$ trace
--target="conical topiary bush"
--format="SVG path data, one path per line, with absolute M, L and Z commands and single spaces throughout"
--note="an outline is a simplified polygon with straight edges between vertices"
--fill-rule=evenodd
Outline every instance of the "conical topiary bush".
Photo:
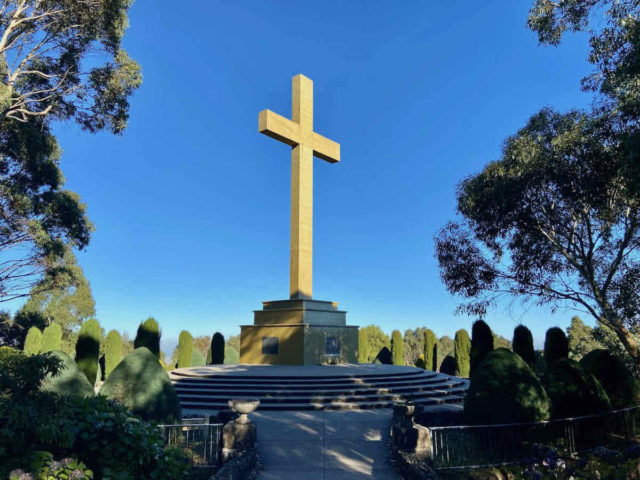
M 403 354 L 403 340 L 401 332 L 397 330 L 392 331 L 391 345 L 392 359 L 393 365 L 404 365 Z
M 546 363 L 547 369 L 550 369 L 555 362 L 561 359 L 568 358 L 569 349 L 568 344 L 568 340 L 563 330 L 558 327 L 552 327 L 546 331 L 544 350 L 544 358 Z
M 598 380 L 606 392 L 611 402 L 613 408 L 618 409 L 640 405 L 640 385 L 633 375 L 626 366 L 622 360 L 605 350 L 597 349 L 586 354 L 579 362 L 581 366 Z
M 178 346 L 178 368 L 186 368 L 191 366 L 193 346 L 193 337 L 188 331 L 184 330 L 180 332 Z
M 76 351 L 75 360 L 79 367 L 85 374 L 92 385 L 96 382 L 99 372 L 99 363 L 98 365 L 100 344 L 102 336 L 102 331 L 99 322 L 95 319 L 91 319 L 84 322 L 81 326 L 75 348 Z
M 426 370 L 437 371 L 437 339 L 433 331 L 427 328 L 424 333 L 424 361 Z
M 465 378 L 469 377 L 470 367 L 470 341 L 469 336 L 466 330 L 460 329 L 455 333 L 454 342 L 454 355 L 456 359 L 456 363 L 458 368 L 458 375 Z
M 105 339 L 105 367 L 105 377 L 108 377 L 122 359 L 122 340 L 119 332 L 115 330 L 110 330 Z
M 217 332 L 213 336 L 211 342 L 210 348 L 211 356 L 211 364 L 224 364 L 225 341 L 224 337 L 221 333 Z
M 518 325 L 514 330 L 512 345 L 513 351 L 517 354 L 533 369 L 536 361 L 535 352 L 533 344 L 533 338 L 530 330 L 523 325 Z
M 535 422 L 549 419 L 550 413 L 550 404 L 548 396 L 540 381 L 522 358 L 509 350 L 504 348 L 499 348 L 489 353 L 475 371 L 465 398 L 464 409 L 465 420 L 471 424 L 496 424 L 526 422 Z
M 159 360 L 160 356 L 160 347 L 161 331 L 158 322 L 153 317 L 149 317 L 139 325 L 134 342 L 134 349 L 142 347 L 147 347 Z
M 87 380 L 86 376 L 71 357 L 62 351 L 51 351 L 50 353 L 59 358 L 62 362 L 62 366 L 59 374 L 55 376 L 47 375 L 42 383 L 41 389 L 45 391 L 50 391 L 62 395 L 77 395 L 86 397 L 94 395 L 94 389 L 91 383 Z
M 145 347 L 141 347 L 126 356 L 111 373 L 104 383 L 99 392 L 100 395 L 116 400 L 124 405 L 133 413 L 139 415 L 146 420 L 161 423 L 172 423 L 180 420 L 181 416 L 180 404 L 176 392 L 168 375 L 154 354 Z

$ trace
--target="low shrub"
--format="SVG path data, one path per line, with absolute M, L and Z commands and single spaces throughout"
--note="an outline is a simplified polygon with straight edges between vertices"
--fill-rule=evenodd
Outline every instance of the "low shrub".
M 599 349 L 587 353 L 579 362 L 581 366 L 598 380 L 606 392 L 614 409 L 619 409 L 633 406 L 640 405 L 640 386 L 638 382 L 622 360 L 605 350 Z
M 384 346 L 380 351 L 375 358 L 373 362 L 375 364 L 385 364 L 390 365 L 393 363 L 392 358 L 392 354 L 388 347 Z
M 147 420 L 163 423 L 171 423 L 181 418 L 180 404 L 175 390 L 167 373 L 153 354 L 145 347 L 140 347 L 125 357 L 111 373 L 100 389 L 99 394 L 108 398 L 119 401 L 132 412 Z
M 543 378 L 543 382 L 551 403 L 552 418 L 561 418 L 574 417 L 605 412 L 611 409 L 611 403 L 605 391 L 595 377 L 586 371 L 576 361 L 566 358 L 561 358 L 552 364 Z
M 522 358 L 508 349 L 500 348 L 489 353 L 477 368 L 471 380 L 464 404 L 464 414 L 466 421 L 472 424 L 497 424 L 523 422 L 532 422 L 546 420 L 550 417 L 550 408 L 549 399 L 540 381 Z
M 60 395 L 69 395 L 94 396 L 94 391 L 93 387 L 87 379 L 85 375 L 79 368 L 75 361 L 65 353 L 60 351 L 54 351 L 50 353 L 61 361 L 61 369 L 56 375 L 48 374 L 42 382 L 42 390 L 56 393 Z
M 228 345 L 226 345 L 225 348 L 225 353 L 224 364 L 235 364 L 239 363 L 239 359 L 240 357 L 239 353 L 235 348 Z
M 194 348 L 192 352 L 191 366 L 195 367 L 198 366 L 204 366 L 206 365 L 206 361 L 205 357 L 201 354 L 201 352 Z
M 456 376 L 458 375 L 458 369 L 457 362 L 454 356 L 448 354 L 443 360 L 440 365 L 439 372 L 447 375 Z

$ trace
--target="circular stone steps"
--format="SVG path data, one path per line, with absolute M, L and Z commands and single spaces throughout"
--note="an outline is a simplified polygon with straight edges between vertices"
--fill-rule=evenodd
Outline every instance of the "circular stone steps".
M 232 398 L 247 398 L 260 399 L 260 410 L 365 409 L 390 407 L 395 403 L 409 401 L 418 404 L 428 405 L 447 404 L 461 405 L 468 386 L 468 380 L 416 368 L 385 365 L 356 364 L 358 365 L 318 366 L 223 365 L 178 369 L 169 373 L 184 410 L 215 411 L 228 408 L 228 400 Z

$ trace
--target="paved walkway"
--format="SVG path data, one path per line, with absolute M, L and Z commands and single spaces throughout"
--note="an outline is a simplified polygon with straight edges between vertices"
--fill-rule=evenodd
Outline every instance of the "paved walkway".
M 265 468 L 258 476 L 258 480 L 400 480 L 389 460 L 388 440 L 392 411 L 388 409 L 379 410 L 262 412 L 258 411 L 251 415 L 251 419 L 258 425 L 258 449 Z

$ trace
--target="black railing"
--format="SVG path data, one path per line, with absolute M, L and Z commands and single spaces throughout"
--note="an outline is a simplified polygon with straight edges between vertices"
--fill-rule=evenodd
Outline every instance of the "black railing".
M 534 455 L 537 446 L 544 445 L 555 448 L 564 453 L 576 453 L 602 446 L 611 446 L 627 442 L 640 434 L 640 405 L 602 414 L 532 423 L 489 425 L 429 427 L 431 442 L 430 454 L 434 467 L 439 468 L 474 466 L 486 466 L 513 463 Z
M 223 424 L 212 424 L 204 423 L 204 418 L 197 419 L 193 418 L 189 419 L 183 419 L 183 423 L 172 425 L 158 425 L 167 445 L 179 448 L 187 455 L 191 462 L 192 466 L 198 467 L 209 466 L 216 466 L 221 463 L 222 437 Z

